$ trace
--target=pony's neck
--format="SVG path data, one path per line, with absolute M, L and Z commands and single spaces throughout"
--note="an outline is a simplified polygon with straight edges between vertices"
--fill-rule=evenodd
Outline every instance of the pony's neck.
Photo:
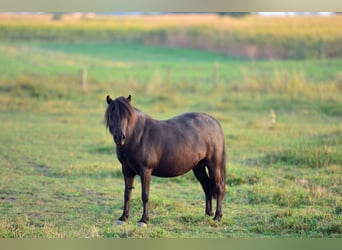
M 135 138 L 139 138 L 141 137 L 144 130 L 146 120 L 148 117 L 148 116 L 139 110 L 134 108 L 134 111 L 131 127 L 129 132 L 130 136 L 137 137 Z

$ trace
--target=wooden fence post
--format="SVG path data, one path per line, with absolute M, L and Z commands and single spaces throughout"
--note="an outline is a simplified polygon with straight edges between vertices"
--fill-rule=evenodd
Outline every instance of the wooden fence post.
M 85 67 L 84 66 L 81 70 L 81 83 L 82 89 L 83 91 L 87 91 L 88 86 L 87 79 L 87 71 Z
M 212 83 L 213 87 L 216 87 L 217 86 L 218 78 L 218 69 L 219 65 L 217 61 L 215 61 L 213 65 L 213 70 L 212 79 Z

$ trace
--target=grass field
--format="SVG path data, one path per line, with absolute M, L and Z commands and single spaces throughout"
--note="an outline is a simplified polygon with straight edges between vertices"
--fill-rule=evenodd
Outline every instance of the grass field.
M 92 42 L 40 41 L 15 41 L 1 40 L 0 48 L 0 237 L 87 237 L 91 238 L 122 237 L 164 238 L 169 237 L 220 237 L 341 237 L 342 233 L 342 63 L 342 58 L 327 58 L 299 60 L 252 60 L 228 56 L 187 48 L 170 48 L 132 43 L 123 43 L 103 41 Z M 131 216 L 127 225 L 123 227 L 116 226 L 115 222 L 122 212 L 124 183 L 110 134 L 105 128 L 103 117 L 106 106 L 105 97 L 108 93 L 113 97 L 131 94 L 134 106 L 160 120 L 186 111 L 202 111 L 210 113 L 222 123 L 226 139 L 228 157 L 226 189 L 222 222 L 217 223 L 204 215 L 204 195 L 199 184 L 191 173 L 172 179 L 152 178 L 150 196 L 150 222 L 148 228 L 138 228 L 136 224 L 142 213 L 140 197 L 140 179 L 136 179 L 131 205 Z M 80 72 L 82 68 L 87 70 L 88 87 L 82 90 Z

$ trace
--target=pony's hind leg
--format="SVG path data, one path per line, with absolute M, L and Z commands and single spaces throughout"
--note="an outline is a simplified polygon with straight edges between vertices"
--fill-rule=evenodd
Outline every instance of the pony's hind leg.
M 214 218 L 214 220 L 216 220 L 220 221 L 222 217 L 223 213 L 222 212 L 222 203 L 224 195 L 224 184 L 219 180 L 215 180 L 215 186 L 217 199 L 216 197 L 217 202 L 216 205 L 216 210 Z
M 212 189 L 212 194 L 215 199 L 216 197 L 216 210 L 215 214 L 214 219 L 220 221 L 222 217 L 223 213 L 222 212 L 222 204 L 225 192 L 225 163 L 223 160 L 222 164 L 217 164 L 216 162 L 212 162 L 208 164 L 209 174 L 209 178 Z M 211 167 L 215 166 L 215 168 L 214 169 Z
M 193 170 L 195 176 L 200 183 L 202 187 L 205 194 L 206 203 L 206 207 L 205 212 L 207 215 L 212 216 L 213 215 L 212 206 L 212 192 L 209 178 L 206 172 L 204 163 L 201 163 L 197 165 Z

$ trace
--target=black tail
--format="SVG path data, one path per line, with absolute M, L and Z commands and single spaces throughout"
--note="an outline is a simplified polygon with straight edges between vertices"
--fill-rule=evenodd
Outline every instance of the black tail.
M 225 192 L 226 176 L 226 156 L 225 143 L 224 143 L 222 155 L 220 170 L 220 175 L 221 179 L 219 185 L 222 185 L 223 189 L 223 192 Z M 214 180 L 211 180 L 212 192 L 212 196 L 215 200 L 217 197 L 217 190 L 216 185 Z

